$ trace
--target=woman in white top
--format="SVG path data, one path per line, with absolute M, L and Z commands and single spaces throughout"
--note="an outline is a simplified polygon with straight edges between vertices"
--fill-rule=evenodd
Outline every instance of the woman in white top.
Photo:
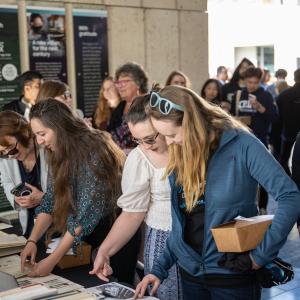
M 122 178 L 122 195 L 118 200 L 118 206 L 122 208 L 122 213 L 115 222 L 110 232 L 100 247 L 94 263 L 94 267 L 90 274 L 95 274 L 102 280 L 108 281 L 107 277 L 112 273 L 109 263 L 109 259 L 125 245 L 139 228 L 144 220 L 146 224 L 144 254 L 145 274 L 149 273 L 154 262 L 164 250 L 167 237 L 171 228 L 171 219 L 170 188 L 168 179 L 162 180 L 168 160 L 168 151 L 165 139 L 156 132 L 152 126 L 150 119 L 146 115 L 145 109 L 149 101 L 149 95 L 137 97 L 132 104 L 126 117 L 129 128 L 135 140 L 139 146 L 132 150 L 127 159 L 124 168 Z M 180 280 L 176 265 L 174 265 L 170 271 L 168 277 L 159 288 L 157 295 L 160 299 L 167 300 L 183 299 L 180 287 Z

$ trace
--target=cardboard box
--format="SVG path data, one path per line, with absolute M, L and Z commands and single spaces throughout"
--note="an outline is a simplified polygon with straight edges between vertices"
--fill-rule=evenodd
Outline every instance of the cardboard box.
M 80 245 L 77 246 L 77 255 L 64 255 L 57 265 L 59 268 L 64 269 L 83 265 L 90 264 L 91 254 L 91 245 L 87 244 L 88 243 L 83 243 L 82 246 Z
M 272 223 L 273 215 L 265 215 L 261 216 L 257 216 L 249 218 L 244 218 L 240 217 L 236 220 L 223 224 L 211 229 L 217 248 L 219 252 L 243 252 L 248 251 L 255 248 L 262 240 L 266 231 L 271 223 Z

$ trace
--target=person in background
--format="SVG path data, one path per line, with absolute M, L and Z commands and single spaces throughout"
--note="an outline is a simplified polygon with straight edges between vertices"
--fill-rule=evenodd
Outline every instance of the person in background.
M 228 78 L 228 72 L 226 67 L 224 66 L 219 66 L 217 69 L 217 74 L 216 78 L 219 82 L 222 86 L 223 85 L 227 82 Z
M 282 125 L 280 120 L 278 120 L 272 123 L 270 132 L 269 137 L 269 145 L 272 153 L 275 158 L 279 161 L 281 148 L 281 142 L 282 144 L 281 137 Z M 278 93 L 278 95 L 285 90 L 290 87 L 285 80 L 281 80 L 276 83 L 276 90 Z M 275 102 L 278 107 L 277 102 L 278 96 L 275 97 Z
M 38 144 L 46 148 L 50 171 L 47 191 L 36 211 L 37 219 L 26 245 L 21 254 L 22 269 L 27 258 L 31 256 L 31 261 L 34 265 L 30 276 L 44 276 L 49 274 L 64 255 L 71 247 L 76 253 L 76 247 L 84 241 L 91 245 L 93 249 L 99 246 L 105 238 L 111 227 L 115 217 L 116 199 L 120 196 L 121 188 L 121 176 L 125 155 L 113 141 L 107 132 L 97 130 L 87 126 L 82 119 L 76 117 L 66 105 L 59 101 L 50 98 L 46 100 L 42 100 L 33 107 L 30 114 L 30 119 L 32 130 L 36 137 Z M 125 247 L 131 247 L 126 254 L 118 258 L 118 264 L 122 264 L 124 276 L 117 275 L 117 279 L 132 284 L 139 246 L 139 242 L 136 238 Z M 49 228 L 46 238 L 50 238 L 53 233 L 62 233 L 62 238 L 56 250 L 47 257 L 36 264 L 35 259 L 37 251 L 36 243 Z
M 291 152 L 292 147 L 295 142 L 297 134 L 300 130 L 300 92 L 300 69 L 297 69 L 294 73 L 294 80 L 295 82 L 294 86 L 287 89 L 280 93 L 277 99 L 277 103 L 279 112 L 279 119 L 280 125 L 282 129 L 281 134 L 281 148 L 279 161 L 282 166 L 290 176 L 290 171 L 288 167 L 288 162 Z
M 208 79 L 204 84 L 201 90 L 200 94 L 202 98 L 211 103 L 218 105 L 228 112 L 230 111 L 230 104 L 228 101 L 224 101 L 222 97 L 222 92 L 221 85 L 217 79 Z
M 132 136 L 128 127 L 126 120 L 126 115 L 133 100 L 136 96 L 146 94 L 148 90 L 148 77 L 141 65 L 133 62 L 129 62 L 121 66 L 116 70 L 115 75 L 115 84 L 122 100 L 112 113 L 110 121 L 107 127 L 107 131 L 111 133 L 113 139 L 127 155 L 137 144 L 132 140 Z
M 170 186 L 167 179 L 162 180 L 168 160 L 168 149 L 164 138 L 155 131 L 145 110 L 149 102 L 150 95 L 136 97 L 128 112 L 126 118 L 133 137 L 138 145 L 128 156 L 124 168 L 122 178 L 122 195 L 118 201 L 118 206 L 122 208 L 122 213 L 115 222 L 110 232 L 105 240 L 101 245 L 94 263 L 94 267 L 90 274 L 96 274 L 101 280 L 108 281 L 105 267 L 109 262 L 110 257 L 124 245 L 131 238 L 141 225 L 144 220 L 146 224 L 145 235 L 144 256 L 145 274 L 149 274 L 154 262 L 164 250 L 171 228 L 171 217 Z M 168 277 L 160 287 L 158 291 L 158 295 L 159 299 L 170 300 L 175 300 L 182 299 L 180 284 L 180 279 L 176 263 L 169 271 Z
M 184 299 L 233 300 L 231 299 L 257 300 L 261 299 L 261 287 L 253 271 L 271 262 L 277 255 L 279 250 L 284 244 L 289 233 L 300 214 L 300 193 L 296 185 L 287 175 L 261 142 L 242 124 L 218 107 L 208 103 L 191 90 L 176 86 L 168 86 L 152 96 L 149 102 L 151 108 L 149 112 L 153 126 L 157 132 L 164 136 L 169 147 L 169 161 L 166 171 L 171 187 L 172 228 L 164 252 L 154 264 L 150 274 L 145 277 L 137 287 L 135 297 L 142 297 L 148 285 L 151 284 L 153 294 L 167 275 L 167 270 L 177 261 L 181 274 Z M 247 217 L 257 216 L 256 193 L 258 184 L 263 185 L 279 204 L 271 225 L 266 232 L 262 242 L 253 250 L 237 255 L 231 269 L 218 264 L 225 254 L 218 251 L 211 232 L 211 228 L 230 221 L 239 215 Z
M 41 14 L 36 13 L 32 13 L 30 16 L 30 29 L 28 33 L 28 37 L 29 41 L 42 39 L 46 39 L 47 37 L 47 35 L 43 27 L 44 27 L 44 21 L 42 16 L 41 15 Z
M 110 120 L 112 112 L 120 103 L 121 99 L 112 77 L 106 77 L 103 81 L 99 94 L 99 98 L 94 110 L 92 123 L 94 128 L 105 130 Z
M 255 65 L 248 59 L 244 57 L 241 62 L 239 64 L 234 71 L 230 81 L 222 86 L 222 95 L 224 100 L 229 102 L 230 103 L 232 102 L 232 98 L 234 94 L 237 90 L 241 90 L 245 85 L 244 80 L 244 73 L 248 67 L 253 66 Z
M 9 110 L 14 111 L 24 116 L 29 121 L 29 114 L 31 107 L 35 104 L 38 93 L 43 80 L 42 76 L 39 72 L 33 71 L 26 71 L 19 76 L 19 84 L 21 88 L 21 95 L 19 99 L 6 104 L 2 108 L 2 110 Z
M 286 82 L 287 72 L 285 69 L 278 69 L 275 73 L 276 81 L 267 87 L 267 91 L 270 92 L 274 99 L 276 99 L 280 92 L 278 89 L 278 84 L 281 82 Z
M 268 132 L 270 127 L 273 122 L 277 121 L 278 117 L 278 113 L 277 108 L 270 93 L 264 90 L 260 85 L 260 80 L 262 75 L 262 71 L 260 68 L 250 67 L 244 72 L 244 79 L 246 87 L 241 90 L 236 92 L 233 98 L 231 109 L 231 113 L 251 128 L 255 136 L 268 148 Z M 260 214 L 267 214 L 268 195 L 264 188 L 260 186 L 258 201 L 258 203 Z
M 73 109 L 73 102 L 71 93 L 69 87 L 64 82 L 56 80 L 47 80 L 41 85 L 40 90 L 37 96 L 36 103 L 49 98 L 55 98 L 55 99 L 60 101 L 67 105 L 72 111 Z M 75 109 L 76 115 L 81 118 L 82 118 L 83 120 L 84 116 L 83 112 L 79 109 Z
M 268 88 L 271 76 L 270 71 L 267 69 L 263 69 L 262 74 L 261 80 L 260 82 L 260 86 L 266 90 L 268 89 L 266 88 Z
M 191 82 L 187 75 L 186 76 L 183 72 L 176 70 L 174 71 L 172 71 L 167 78 L 165 85 L 165 86 L 172 85 L 177 85 L 189 88 L 191 88 Z
M 19 214 L 19 219 L 22 229 L 23 235 L 28 238 L 34 225 L 35 209 L 40 203 L 43 196 L 46 190 L 47 182 L 47 165 L 45 161 L 45 157 L 44 150 L 37 145 L 29 123 L 24 117 L 17 113 L 12 111 L 4 111 L 0 113 L 0 162 L 1 184 L 3 186 L 6 197 L 14 209 L 18 210 Z M 19 194 L 10 192 L 21 183 L 25 184 Z M 24 187 L 28 191 L 24 193 Z

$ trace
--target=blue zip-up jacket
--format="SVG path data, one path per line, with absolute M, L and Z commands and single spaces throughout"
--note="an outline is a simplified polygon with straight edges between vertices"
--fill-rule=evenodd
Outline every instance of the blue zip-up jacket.
M 258 183 L 262 185 L 265 189 L 278 203 L 278 207 L 272 223 L 258 247 L 251 251 L 252 256 L 257 264 L 263 266 L 275 258 L 286 240 L 287 236 L 300 214 L 300 194 L 295 183 L 288 177 L 282 168 L 268 152 L 264 145 L 252 134 L 244 131 L 228 130 L 223 133 L 219 146 L 209 161 L 206 180 L 205 199 L 205 215 L 203 249 L 201 256 L 184 241 L 184 232 L 185 218 L 177 203 L 177 187 L 175 183 L 175 174 L 170 175 L 172 215 L 172 230 L 168 239 L 166 248 L 164 252 L 154 265 L 151 272 L 163 281 L 168 275 L 167 271 L 175 262 L 188 273 L 193 276 L 199 277 L 205 274 L 233 274 L 230 270 L 219 267 L 217 262 L 223 254 L 218 252 L 210 230 L 213 227 L 232 220 L 239 215 L 246 217 L 251 217 L 257 215 L 257 207 L 255 202 Z

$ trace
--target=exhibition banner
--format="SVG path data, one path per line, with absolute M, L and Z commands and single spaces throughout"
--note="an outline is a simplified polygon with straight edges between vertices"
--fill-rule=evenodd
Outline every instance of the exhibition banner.
M 0 107 L 7 103 L 12 101 L 18 99 L 20 95 L 20 91 L 17 78 L 20 73 L 19 45 L 18 28 L 18 21 L 17 8 L 9 8 L 0 6 Z
M 85 116 L 90 116 L 98 99 L 100 87 L 101 87 L 102 81 L 108 74 L 108 56 L 107 33 L 107 11 L 79 10 L 73 10 L 74 24 L 74 40 L 75 46 L 76 68 L 77 102 L 78 107 L 83 111 Z
M 51 79 L 60 80 L 67 83 L 66 51 L 65 26 L 65 14 L 64 9 L 54 8 L 27 8 L 28 26 L 29 53 L 30 57 L 30 69 L 38 71 L 43 75 L 45 79 Z

